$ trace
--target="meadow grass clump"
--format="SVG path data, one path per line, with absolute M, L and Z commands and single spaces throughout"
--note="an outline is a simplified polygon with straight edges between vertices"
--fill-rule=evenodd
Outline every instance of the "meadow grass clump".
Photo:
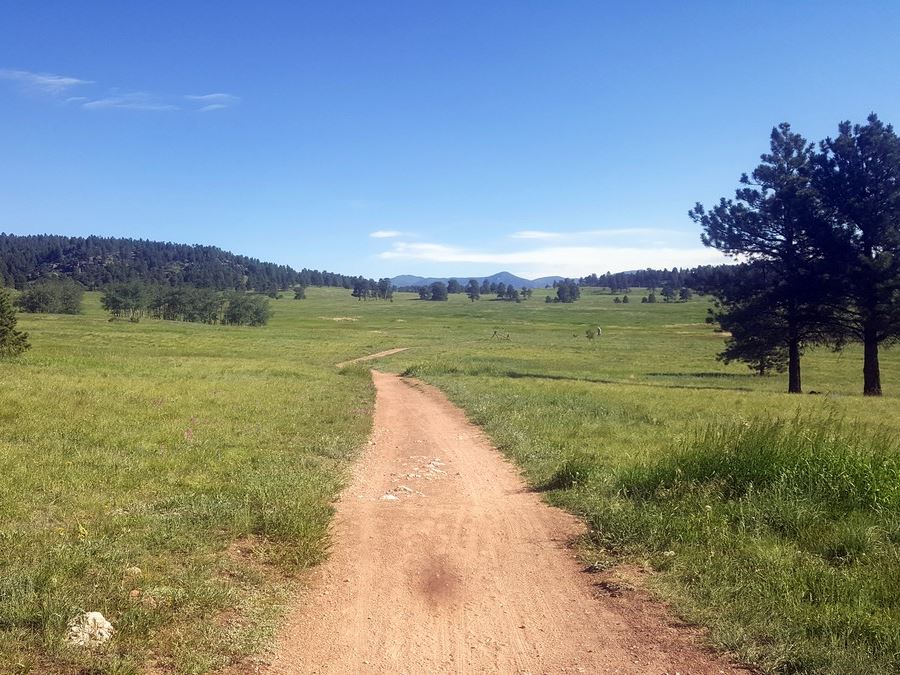
M 654 492 L 708 485 L 714 486 L 725 499 L 739 499 L 754 490 L 773 490 L 785 497 L 792 494 L 802 498 L 819 500 L 831 510 L 900 508 L 900 453 L 895 439 L 887 432 L 848 429 L 839 420 L 796 418 L 789 422 L 765 419 L 706 426 L 679 451 L 651 464 L 622 471 L 621 486 L 631 498 L 649 498 Z
M 595 481 L 599 467 L 594 459 L 588 455 L 577 453 L 564 459 L 550 478 L 537 485 L 538 489 L 547 491 L 569 489 Z
M 608 494 L 589 497 L 589 516 L 597 543 L 626 554 L 643 554 L 675 584 L 668 589 L 692 617 L 712 627 L 717 640 L 772 672 L 891 673 L 900 671 L 900 459 L 896 443 L 887 434 L 867 432 L 828 418 L 814 421 L 798 417 L 786 422 L 763 418 L 702 428 L 671 454 L 620 470 Z

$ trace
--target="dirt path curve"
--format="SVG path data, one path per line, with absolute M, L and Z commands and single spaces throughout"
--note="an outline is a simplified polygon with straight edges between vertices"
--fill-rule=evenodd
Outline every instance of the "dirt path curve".
M 408 350 L 408 347 L 402 347 L 400 348 L 395 348 L 372 354 L 360 357 L 346 361 L 337 363 L 336 367 L 341 368 L 351 364 L 368 361 L 398 353 Z
M 661 606 L 632 591 L 616 597 L 599 593 L 598 576 L 583 572 L 566 544 L 582 530 L 577 520 L 527 492 L 518 473 L 437 389 L 388 374 L 373 372 L 377 395 L 373 433 L 368 448 L 338 505 L 331 557 L 316 571 L 283 628 L 270 673 L 671 673 L 733 673 L 737 669 L 698 647 L 695 635 L 674 626 Z

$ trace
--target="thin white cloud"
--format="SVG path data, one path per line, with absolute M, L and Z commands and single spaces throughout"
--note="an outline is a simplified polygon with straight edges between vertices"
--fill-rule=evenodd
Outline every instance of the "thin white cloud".
M 387 238 L 394 238 L 402 236 L 403 234 L 402 232 L 394 230 L 378 230 L 370 233 L 369 236 L 372 238 L 380 239 Z
M 494 265 L 505 269 L 509 268 L 530 277 L 557 275 L 578 277 L 594 272 L 621 271 L 651 267 L 655 268 L 688 267 L 726 262 L 724 256 L 716 250 L 703 247 L 683 248 L 664 247 L 648 248 L 605 246 L 552 246 L 507 252 L 473 250 L 441 244 L 396 242 L 391 249 L 379 254 L 380 259 L 398 261 L 415 261 L 439 264 L 471 264 Z
M 201 112 L 206 112 L 228 108 L 240 103 L 240 97 L 229 93 L 219 92 L 205 94 L 177 96 L 152 92 L 123 90 L 116 88 L 88 87 L 97 84 L 91 80 L 49 73 L 40 73 L 23 70 L 7 69 L 0 69 L 0 79 L 17 83 L 21 89 L 61 98 L 65 96 L 62 102 L 88 110 L 119 109 L 146 111 L 170 111 L 186 109 Z M 88 89 L 79 91 L 79 95 L 69 95 L 75 87 Z
M 204 112 L 230 108 L 240 102 L 240 97 L 232 94 L 224 93 L 211 93 L 200 95 L 189 95 L 183 96 L 186 100 L 200 106 L 197 110 L 200 112 Z
M 663 228 L 645 227 L 636 227 L 632 228 L 615 228 L 567 231 L 523 230 L 512 233 L 508 236 L 513 239 L 545 240 L 558 239 L 579 239 L 626 236 L 648 236 L 671 232 Z
M 83 109 L 123 109 L 145 111 L 169 111 L 178 110 L 179 106 L 167 102 L 152 94 L 145 92 L 129 92 L 86 101 L 82 105 Z
M 59 95 L 74 87 L 93 83 L 89 80 L 49 73 L 38 73 L 24 70 L 0 69 L 0 78 L 17 82 L 28 88 L 52 95 Z
M 559 237 L 563 236 L 562 233 L 536 230 L 523 230 L 512 233 L 509 237 L 516 239 L 538 239 L 538 240 L 559 238 Z

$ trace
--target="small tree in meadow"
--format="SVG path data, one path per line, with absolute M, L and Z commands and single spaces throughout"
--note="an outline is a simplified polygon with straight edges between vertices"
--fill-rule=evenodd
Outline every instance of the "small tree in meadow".
M 0 288 L 0 356 L 17 356 L 29 348 L 28 334 L 15 329 L 17 322 L 16 314 L 9 295 L 6 290 Z
M 263 326 L 267 323 L 272 314 L 268 299 L 260 295 L 255 295 L 239 292 L 233 292 L 227 296 L 227 303 L 223 317 L 223 323 L 233 325 Z
M 444 301 L 448 300 L 448 290 L 446 285 L 442 282 L 433 282 L 430 287 L 431 294 L 430 299 L 433 301 Z
M 480 298 L 480 287 L 478 283 L 475 279 L 470 279 L 466 287 L 466 292 L 469 299 L 473 302 Z
M 570 303 L 574 302 L 580 298 L 580 289 L 577 282 L 573 280 L 568 279 L 558 283 L 557 289 L 557 297 L 559 302 L 566 303 Z

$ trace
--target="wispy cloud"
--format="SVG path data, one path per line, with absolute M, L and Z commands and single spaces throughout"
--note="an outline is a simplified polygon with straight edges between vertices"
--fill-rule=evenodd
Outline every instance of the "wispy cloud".
M 516 239 L 535 239 L 539 240 L 559 238 L 563 235 L 557 232 L 530 230 L 523 230 L 512 233 L 509 237 Z
M 692 266 L 725 262 L 725 258 L 717 251 L 703 247 L 681 248 L 666 247 L 648 248 L 605 246 L 548 246 L 516 251 L 475 250 L 444 244 L 396 242 L 390 249 L 379 254 L 380 258 L 385 260 L 426 262 L 437 264 L 484 264 L 512 268 L 524 275 L 533 277 L 553 275 L 582 276 L 593 272 L 620 271 L 633 269 Z
M 224 93 L 211 93 L 200 95 L 187 95 L 183 98 L 196 105 L 199 105 L 198 112 L 204 112 L 225 109 L 234 106 L 240 102 L 240 97 L 232 94 Z
M 181 110 L 199 112 L 205 112 L 229 108 L 240 102 L 240 98 L 232 94 L 220 92 L 206 94 L 178 96 L 144 91 L 104 87 L 91 80 L 49 73 L 42 73 L 11 69 L 0 69 L 0 79 L 16 83 L 22 89 L 47 95 L 61 100 L 65 104 L 88 110 L 119 109 L 141 111 L 170 111 Z M 71 95 L 76 87 L 79 95 Z
M 92 81 L 73 77 L 49 73 L 40 73 L 23 70 L 5 69 L 0 69 L 0 79 L 15 81 L 29 89 L 52 95 L 60 95 L 77 86 L 92 84 Z
M 167 111 L 180 110 L 179 106 L 167 102 L 152 94 L 144 92 L 129 92 L 121 94 L 113 95 L 86 101 L 80 104 L 83 109 L 121 109 L 147 111 Z
M 663 228 L 645 227 L 635 227 L 631 228 L 614 228 L 567 231 L 523 230 L 511 233 L 509 237 L 513 239 L 547 240 L 558 239 L 580 239 L 629 236 L 649 236 L 663 234 L 671 232 Z
M 403 234 L 402 232 L 394 230 L 378 230 L 370 233 L 369 236 L 372 238 L 380 239 L 389 238 L 394 238 L 402 236 Z

